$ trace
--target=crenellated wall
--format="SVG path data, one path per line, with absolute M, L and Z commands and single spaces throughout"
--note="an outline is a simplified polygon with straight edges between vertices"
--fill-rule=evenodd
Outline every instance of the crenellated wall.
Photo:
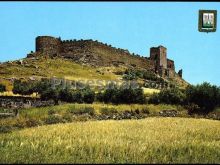
M 56 56 L 60 56 L 66 58 L 68 58 L 80 63 L 87 64 L 94 66 L 109 66 L 116 65 L 114 66 L 123 65 L 127 65 L 133 67 L 139 67 L 154 71 L 162 76 L 166 76 L 173 75 L 173 72 L 175 72 L 175 65 L 173 60 L 167 59 L 167 49 L 163 46 L 154 47 L 150 48 L 150 58 L 142 57 L 136 54 L 131 54 L 128 50 L 112 47 L 111 45 L 105 44 L 96 40 L 61 40 L 61 38 L 57 38 L 49 36 L 38 36 L 36 39 L 36 52 L 28 55 L 30 57 L 41 54 L 43 55 Z

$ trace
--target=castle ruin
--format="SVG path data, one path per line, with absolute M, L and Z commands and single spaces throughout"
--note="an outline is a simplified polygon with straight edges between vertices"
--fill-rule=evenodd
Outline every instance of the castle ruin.
M 171 78 L 177 76 L 182 77 L 182 70 L 178 71 L 178 75 L 175 71 L 175 66 L 174 61 L 167 58 L 167 50 L 164 46 L 152 47 L 150 49 L 150 57 L 141 57 L 138 55 L 131 54 L 128 50 L 121 49 L 119 48 L 115 48 L 110 45 L 104 44 L 100 42 L 91 40 L 61 40 L 61 37 L 57 38 L 49 36 L 38 36 L 36 39 L 36 52 L 28 54 L 28 57 L 36 56 L 41 54 L 50 56 L 54 57 L 55 56 L 60 56 L 66 58 L 72 59 L 80 63 L 81 62 L 85 64 L 90 64 L 94 66 L 109 66 L 113 64 L 117 64 L 117 65 L 121 64 L 135 66 L 140 64 L 145 67 L 148 67 L 148 69 L 153 71 L 158 74 L 162 77 L 166 77 Z M 110 57 L 103 60 L 102 54 L 93 51 L 95 46 L 96 49 L 105 50 Z M 126 60 L 127 59 L 132 59 L 134 60 Z M 122 59 L 125 59 L 123 62 Z
M 175 66 L 174 61 L 167 58 L 167 49 L 163 46 L 159 45 L 161 46 L 155 47 L 151 47 L 150 50 L 150 58 L 148 58 L 154 62 L 154 64 L 155 68 L 154 68 L 155 73 L 156 73 L 163 77 L 174 77 L 175 73 Z M 180 77 L 182 77 L 182 70 L 181 70 L 178 72 Z

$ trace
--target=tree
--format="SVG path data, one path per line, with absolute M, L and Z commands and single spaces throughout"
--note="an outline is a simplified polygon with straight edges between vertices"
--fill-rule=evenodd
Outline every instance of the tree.
M 86 103 L 93 103 L 95 99 L 95 92 L 93 91 L 88 87 L 82 90 L 84 91 L 82 91 L 83 101 Z
M 33 86 L 32 87 L 32 91 L 40 94 L 47 90 L 48 88 L 52 88 L 52 85 L 49 79 L 41 79 L 41 81 L 34 82 Z
M 125 87 L 121 86 L 120 88 L 114 87 L 116 88 L 110 88 L 106 89 L 103 93 L 99 92 L 96 98 L 98 99 L 96 100 L 103 102 L 108 103 L 112 102 L 111 103 L 117 104 L 122 103 L 128 104 L 133 103 L 144 103 L 145 101 L 145 97 L 142 88 L 132 88 L 130 85 L 129 87 Z
M 0 92 L 5 92 L 6 90 L 6 86 L 2 84 L 0 84 Z
M 59 89 L 48 88 L 48 89 L 42 92 L 41 95 L 41 99 L 44 100 L 54 100 L 55 105 L 58 105 L 59 97 L 59 91 L 60 93 Z
M 215 107 L 220 105 L 220 88 L 214 85 L 209 84 L 211 83 L 204 82 L 203 84 L 194 86 L 192 85 L 187 87 L 186 92 L 187 100 L 188 104 L 192 104 L 191 103 L 197 104 L 200 108 L 200 112 L 207 113 L 213 111 Z
M 59 98 L 61 101 L 72 102 L 73 100 L 73 96 L 71 91 L 69 90 L 71 89 L 66 88 L 61 90 L 60 90 L 59 94 Z
M 34 85 L 33 83 L 27 81 L 15 80 L 13 86 L 13 92 L 14 94 L 29 95 L 33 93 L 33 89 Z
M 150 103 L 157 104 L 161 103 L 170 104 L 184 104 L 186 99 L 186 97 L 185 93 L 180 90 L 177 88 L 172 88 L 170 89 L 164 89 L 159 92 L 161 93 L 156 93 L 151 96 L 148 102 Z
M 76 90 L 72 91 L 72 102 L 83 103 L 83 96 L 81 90 Z

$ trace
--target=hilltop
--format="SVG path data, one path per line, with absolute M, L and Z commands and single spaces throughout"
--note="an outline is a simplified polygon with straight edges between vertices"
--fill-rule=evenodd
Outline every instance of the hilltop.
M 9 90 L 11 89 L 10 85 L 14 79 L 35 80 L 44 77 L 58 77 L 72 80 L 83 79 L 115 80 L 121 81 L 126 70 L 134 70 L 147 71 L 156 77 L 161 78 L 165 81 L 175 84 L 180 87 L 185 87 L 189 84 L 182 78 L 182 70 L 177 73 L 176 74 L 174 61 L 167 58 L 166 48 L 162 46 L 154 47 L 150 48 L 150 57 L 144 57 L 136 54 L 132 54 L 127 50 L 113 47 L 113 46 L 97 41 L 89 40 L 61 40 L 61 38 L 56 38 L 48 36 L 40 36 L 36 38 L 36 51 L 28 54 L 25 58 L 18 60 L 10 61 L 0 64 L 0 74 L 1 82 L 7 84 Z M 145 80 L 138 78 L 140 82 L 144 83 Z

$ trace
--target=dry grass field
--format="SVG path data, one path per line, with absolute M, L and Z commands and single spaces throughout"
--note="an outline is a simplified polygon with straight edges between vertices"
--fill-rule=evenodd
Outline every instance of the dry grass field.
M 156 117 L 139 120 L 105 121 L 94 121 L 60 124 L 31 128 L 0 135 L 0 163 L 220 163 L 220 122 L 218 121 L 203 119 L 177 118 L 156 118 Z

